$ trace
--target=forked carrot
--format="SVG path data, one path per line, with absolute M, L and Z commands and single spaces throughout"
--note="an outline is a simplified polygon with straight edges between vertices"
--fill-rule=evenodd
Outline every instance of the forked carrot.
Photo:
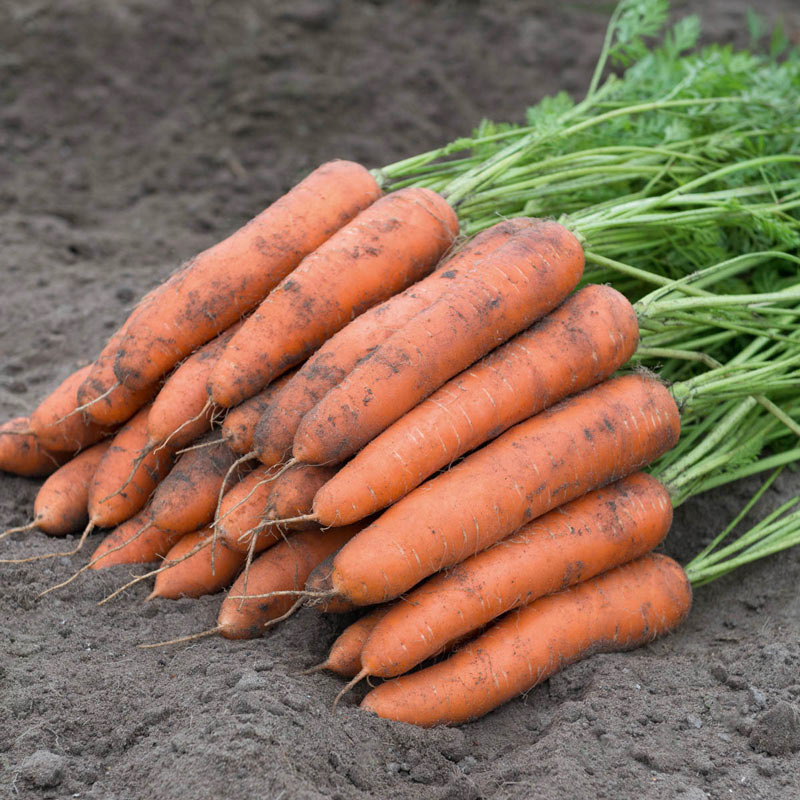
M 0 426 L 0 470 L 26 477 L 43 477 L 51 474 L 70 457 L 69 453 L 48 451 L 40 445 L 34 434 L 30 433 L 30 419 L 26 417 L 15 417 Z
M 533 687 L 566 666 L 596 652 L 614 652 L 638 647 L 675 628 L 688 614 L 691 603 L 691 587 L 682 568 L 667 556 L 651 554 L 556 594 L 550 595 L 512 612 L 446 660 L 412 674 L 386 682 L 368 693 L 360 707 L 386 718 L 428 727 L 443 724 L 460 724 L 479 717 Z

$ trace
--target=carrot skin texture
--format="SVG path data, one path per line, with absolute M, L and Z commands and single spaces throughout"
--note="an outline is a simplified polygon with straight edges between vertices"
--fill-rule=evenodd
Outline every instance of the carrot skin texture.
M 156 381 L 180 360 L 233 324 L 262 301 L 266 295 L 308 255 L 315 250 L 338 229 L 379 197 L 382 191 L 367 170 L 353 162 L 333 161 L 322 165 L 243 227 L 222 241 L 193 258 L 164 284 L 158 300 L 138 313 L 121 342 L 114 366 L 115 376 L 132 390 Z
M 35 434 L 41 446 L 52 451 L 62 451 L 76 453 L 100 441 L 108 432 L 107 428 L 96 423 L 79 413 L 72 413 L 78 406 L 78 389 L 91 371 L 92 365 L 87 365 L 69 376 L 39 404 L 30 417 L 31 429 Z
M 332 578 L 334 592 L 359 605 L 384 602 L 404 592 L 429 575 L 460 562 L 554 508 L 644 467 L 677 443 L 681 429 L 677 406 L 666 388 L 655 379 L 638 375 L 627 375 L 606 381 L 516 426 L 394 504 L 335 557 Z
M 668 532 L 672 519 L 672 507 L 667 489 L 653 477 L 640 472 L 570 502 L 543 515 L 510 536 L 445 572 L 434 575 L 394 605 L 363 648 L 362 660 L 370 675 L 387 678 L 403 674 L 442 649 L 447 642 L 470 633 L 510 610 L 593 577 L 602 572 L 642 556 L 657 546 Z
M 252 535 L 256 537 L 255 552 L 260 552 L 281 540 L 282 535 L 277 526 L 271 526 L 255 532 L 256 528 L 260 525 L 272 488 L 271 478 L 275 471 L 263 466 L 257 468 L 226 492 L 220 505 L 217 532 L 228 548 L 245 554 L 250 547 Z
M 47 478 L 37 494 L 34 504 L 34 520 L 39 529 L 51 535 L 58 536 L 79 532 L 85 527 L 89 517 L 88 506 L 89 486 L 100 462 L 110 446 L 110 441 L 104 441 L 91 446 L 66 463 Z
M 378 305 L 364 312 L 335 334 L 312 355 L 263 412 L 254 435 L 252 445 L 263 464 L 270 465 L 278 464 L 291 454 L 295 434 L 304 415 L 308 412 L 362 360 L 366 358 L 397 330 L 449 291 L 454 281 L 476 255 L 484 257 L 509 239 L 511 231 L 495 226 L 479 234 L 470 241 L 468 256 L 460 249 L 443 261 L 432 274 Z
M 362 671 L 361 653 L 373 630 L 386 615 L 391 606 L 387 605 L 378 607 L 363 615 L 343 631 L 332 644 L 324 664 L 324 668 L 343 677 L 352 678 Z
M 223 442 L 218 444 L 183 453 L 177 460 L 174 466 L 154 491 L 149 507 L 154 526 L 165 531 L 184 534 L 192 532 L 211 523 L 215 513 L 220 489 L 229 469 L 237 457 Z
M 30 430 L 30 419 L 26 417 L 15 417 L 0 426 L 0 470 L 25 477 L 44 477 L 54 473 L 71 455 L 67 453 L 51 452 L 42 447 L 34 434 L 20 434 L 14 432 Z
M 171 533 L 158 528 L 152 524 L 149 509 L 145 510 L 125 521 L 107 535 L 93 553 L 90 562 L 90 569 L 102 569 L 123 564 L 139 564 L 153 562 L 167 554 L 172 546 L 180 539 L 183 534 Z
M 604 380 L 629 359 L 638 344 L 638 323 L 634 309 L 625 297 L 609 286 L 592 285 L 582 289 L 539 322 L 448 382 L 371 441 L 321 489 L 316 502 L 320 507 L 337 509 L 339 524 L 347 524 L 391 505 L 439 470 L 490 439 L 566 397 Z
M 315 495 L 336 473 L 336 467 L 316 466 L 298 464 L 286 470 L 273 482 L 263 514 L 264 520 L 283 520 L 311 513 Z M 289 530 L 305 530 L 317 527 L 313 521 L 297 521 L 283 525 Z
M 688 614 L 691 604 L 691 587 L 681 567 L 667 556 L 650 554 L 564 591 L 544 597 L 510 614 L 444 661 L 410 675 L 388 681 L 367 694 L 360 707 L 386 718 L 428 727 L 444 724 L 459 724 L 476 719 L 540 683 L 565 666 L 597 652 L 615 652 L 638 647 L 675 628 Z
M 583 250 L 575 237 L 558 223 L 522 218 L 498 224 L 512 227 L 517 233 L 491 256 L 477 260 L 451 291 L 396 332 L 305 415 L 297 431 L 293 446 L 293 456 L 304 463 L 336 463 L 353 454 L 456 374 L 560 304 L 580 280 L 584 264 Z
M 317 565 L 308 576 L 305 587 L 307 591 L 321 594 L 332 591 L 331 582 L 331 575 L 333 567 L 334 552 Z M 309 604 L 320 613 L 330 613 L 337 614 L 348 613 L 358 608 L 352 603 L 337 596 L 333 595 L 329 597 L 316 599 Z
M 363 526 L 355 525 L 327 531 L 319 529 L 296 533 L 269 550 L 252 563 L 248 574 L 247 595 L 265 594 L 270 592 L 303 589 L 306 579 L 316 565 L 352 537 Z M 271 598 L 251 598 L 243 601 L 236 596 L 244 595 L 244 576 L 242 575 L 234 584 L 222 604 L 218 619 L 221 635 L 233 639 L 254 638 L 262 635 L 266 623 L 286 613 L 295 603 L 297 598 L 291 595 L 283 595 Z
M 364 311 L 408 286 L 430 272 L 452 243 L 458 231 L 458 220 L 452 208 L 437 194 L 427 189 L 411 188 L 397 191 L 376 201 L 305 258 L 301 264 L 274 289 L 233 338 L 209 378 L 209 395 L 215 404 L 225 407 L 234 406 L 257 393 L 286 369 L 304 360 L 331 336 Z

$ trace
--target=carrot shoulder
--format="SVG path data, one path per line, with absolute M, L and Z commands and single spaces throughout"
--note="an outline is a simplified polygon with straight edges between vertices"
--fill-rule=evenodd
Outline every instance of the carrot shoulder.
M 682 567 L 664 555 L 648 555 L 557 594 L 544 597 L 510 614 L 446 660 L 410 675 L 386 682 L 367 694 L 360 707 L 383 717 L 428 727 L 443 724 L 459 724 L 477 718 L 540 683 L 565 666 L 597 652 L 614 652 L 638 647 L 676 627 L 688 614 L 691 603 L 691 588 Z
M 166 282 L 155 300 L 136 314 L 120 344 L 114 367 L 116 377 L 120 383 L 133 390 L 155 381 L 196 348 L 229 327 L 261 302 L 271 289 L 332 234 L 380 196 L 380 188 L 366 169 L 352 162 L 334 161 L 321 166 L 247 224 L 224 240 L 196 256 Z
M 475 260 L 473 267 L 455 281 L 451 291 L 396 332 L 328 394 L 303 418 L 295 437 L 292 455 L 305 463 L 330 463 L 343 460 L 354 453 L 453 376 L 557 306 L 576 285 L 583 271 L 584 255 L 577 238 L 557 223 L 539 220 L 519 219 L 499 224 L 512 227 L 516 234 L 490 255 Z

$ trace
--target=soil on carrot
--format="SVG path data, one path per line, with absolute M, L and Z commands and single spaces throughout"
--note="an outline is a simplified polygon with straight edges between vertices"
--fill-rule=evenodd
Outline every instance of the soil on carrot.
M 330 712 L 342 681 L 325 673 L 301 677 L 300 670 L 319 661 L 348 619 L 303 611 L 260 641 L 233 642 L 211 637 L 164 649 L 140 650 L 135 646 L 213 627 L 221 597 L 143 602 L 152 587 L 144 583 L 99 609 L 95 603 L 131 576 L 129 567 L 86 574 L 66 588 L 37 600 L 37 594 L 77 569 L 101 539 L 93 535 L 87 553 L 32 564 L 0 566 L 0 790 L 1 797 L 190 800 L 197 798 L 453 798 L 797 798 L 800 790 L 800 550 L 782 554 L 697 591 L 691 619 L 675 634 L 638 651 L 589 658 L 472 725 L 427 731 L 378 719 L 357 710 L 358 691 Z M 356 2 L 352 0 L 239 0 L 7 1 L 0 5 L 0 310 L 0 418 L 26 413 L 70 372 L 94 356 L 137 298 L 187 258 L 244 222 L 316 164 L 331 157 L 353 158 L 373 167 L 415 153 L 470 130 L 483 117 L 519 119 L 526 104 L 560 88 L 580 94 L 597 56 L 610 4 L 529 2 Z M 723 489 L 680 510 L 665 550 L 683 560 L 737 511 L 753 486 Z M 700 8 L 709 38 L 746 44 L 745 0 L 676 2 L 677 12 Z M 0 527 L 27 522 L 39 481 L 0 476 Z M 73 546 L 29 532 L 0 543 L 0 558 L 24 557 Z M 795 0 L 760 0 L 757 7 L 800 42 L 800 13 Z M 796 472 L 766 494 L 764 508 L 798 491 Z

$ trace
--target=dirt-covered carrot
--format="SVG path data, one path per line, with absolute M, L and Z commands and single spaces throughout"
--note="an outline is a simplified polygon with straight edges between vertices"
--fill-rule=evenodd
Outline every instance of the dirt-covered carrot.
M 609 286 L 590 285 L 579 291 L 543 319 L 444 385 L 370 442 L 321 489 L 317 502 L 319 507 L 338 508 L 340 524 L 347 524 L 377 511 L 400 499 L 437 471 L 478 446 L 551 405 L 608 377 L 631 358 L 638 341 L 638 325 L 634 309 L 625 297 Z
M 315 466 L 299 464 L 290 467 L 277 476 L 272 485 L 263 514 L 264 521 L 293 518 L 308 514 L 312 511 L 312 506 L 315 495 L 336 473 L 337 467 Z M 299 521 L 294 523 L 288 523 L 287 528 L 291 530 L 311 529 L 317 526 L 312 522 Z
M 309 575 L 306 584 L 306 590 L 315 600 L 308 604 L 319 612 L 338 614 L 348 613 L 357 609 L 356 605 L 336 595 L 326 596 L 330 589 L 331 574 L 333 567 L 334 552 L 317 565 Z
M 34 434 L 30 433 L 30 419 L 26 417 L 15 417 L 0 426 L 0 470 L 26 477 L 43 477 L 51 474 L 70 457 L 69 453 L 48 451 L 40 445 Z
M 293 455 L 299 461 L 313 464 L 338 462 L 351 455 L 456 374 L 560 304 L 577 283 L 583 271 L 584 257 L 580 243 L 568 230 L 553 221 L 520 219 L 499 223 L 515 230 L 506 245 L 485 258 L 477 258 L 472 268 L 454 282 L 454 289 L 402 327 L 333 389 L 303 418 L 294 440 Z
M 183 534 L 164 531 L 153 525 L 150 510 L 146 509 L 122 523 L 107 535 L 96 549 L 87 565 L 88 569 L 101 569 L 122 564 L 139 564 L 152 562 L 166 555 Z
M 446 660 L 412 674 L 386 682 L 366 695 L 360 707 L 384 717 L 427 727 L 442 724 L 458 724 L 475 719 L 531 688 L 566 666 L 596 652 L 614 652 L 638 647 L 675 628 L 688 614 L 691 603 L 691 588 L 682 567 L 666 556 L 651 554 L 566 590 L 539 599 L 524 608 L 512 612 Z
M 234 583 L 221 607 L 218 619 L 219 633 L 228 638 L 253 638 L 263 634 L 265 624 L 284 615 L 297 604 L 298 597 L 288 594 L 281 594 L 274 597 L 257 597 L 274 592 L 290 592 L 294 590 L 303 590 L 308 576 L 317 564 L 340 547 L 360 530 L 364 525 L 353 525 L 325 531 L 318 529 L 296 533 L 270 549 L 254 561 L 250 568 L 245 592 L 244 574 Z
M 518 425 L 397 502 L 336 555 L 331 580 L 334 592 L 359 605 L 384 602 L 406 591 L 428 575 L 455 564 L 495 543 L 531 520 L 591 490 L 621 478 L 647 465 L 677 443 L 681 427 L 678 409 L 668 390 L 658 380 L 638 375 L 628 375 L 606 381 Z
M 267 294 L 309 254 L 315 250 L 338 229 L 380 196 L 380 188 L 367 170 L 354 162 L 334 161 L 321 166 L 247 224 L 224 240 L 196 256 L 164 284 L 157 298 L 136 314 L 120 344 L 114 367 L 116 378 L 122 385 L 135 389 L 153 383 L 198 347 L 228 328 L 261 302 Z
M 458 220 L 453 210 L 440 195 L 425 189 L 403 189 L 382 198 L 363 211 L 311 254 L 274 289 L 233 338 L 212 372 L 209 382 L 209 396 L 218 406 L 231 407 L 254 395 L 281 373 L 304 360 L 328 338 L 365 310 L 407 287 L 429 273 L 451 245 L 458 231 Z
M 393 605 L 364 647 L 362 663 L 368 674 L 387 678 L 403 674 L 442 649 L 447 642 L 476 630 L 502 614 L 552 592 L 559 591 L 649 552 L 665 537 L 673 518 L 668 490 L 654 478 L 641 471 L 601 489 L 595 490 L 546 514 L 491 547 L 448 570 L 430 578 Z
M 510 227 L 495 226 L 475 236 L 466 246 L 455 252 L 439 265 L 434 273 L 357 317 L 332 337 L 313 354 L 263 412 L 255 432 L 252 445 L 263 464 L 272 465 L 281 462 L 291 454 L 294 437 L 303 416 L 315 406 L 329 390 L 342 381 L 361 359 L 365 358 L 398 329 L 449 291 L 453 283 L 475 258 L 484 258 L 493 250 L 505 243 L 515 230 Z

